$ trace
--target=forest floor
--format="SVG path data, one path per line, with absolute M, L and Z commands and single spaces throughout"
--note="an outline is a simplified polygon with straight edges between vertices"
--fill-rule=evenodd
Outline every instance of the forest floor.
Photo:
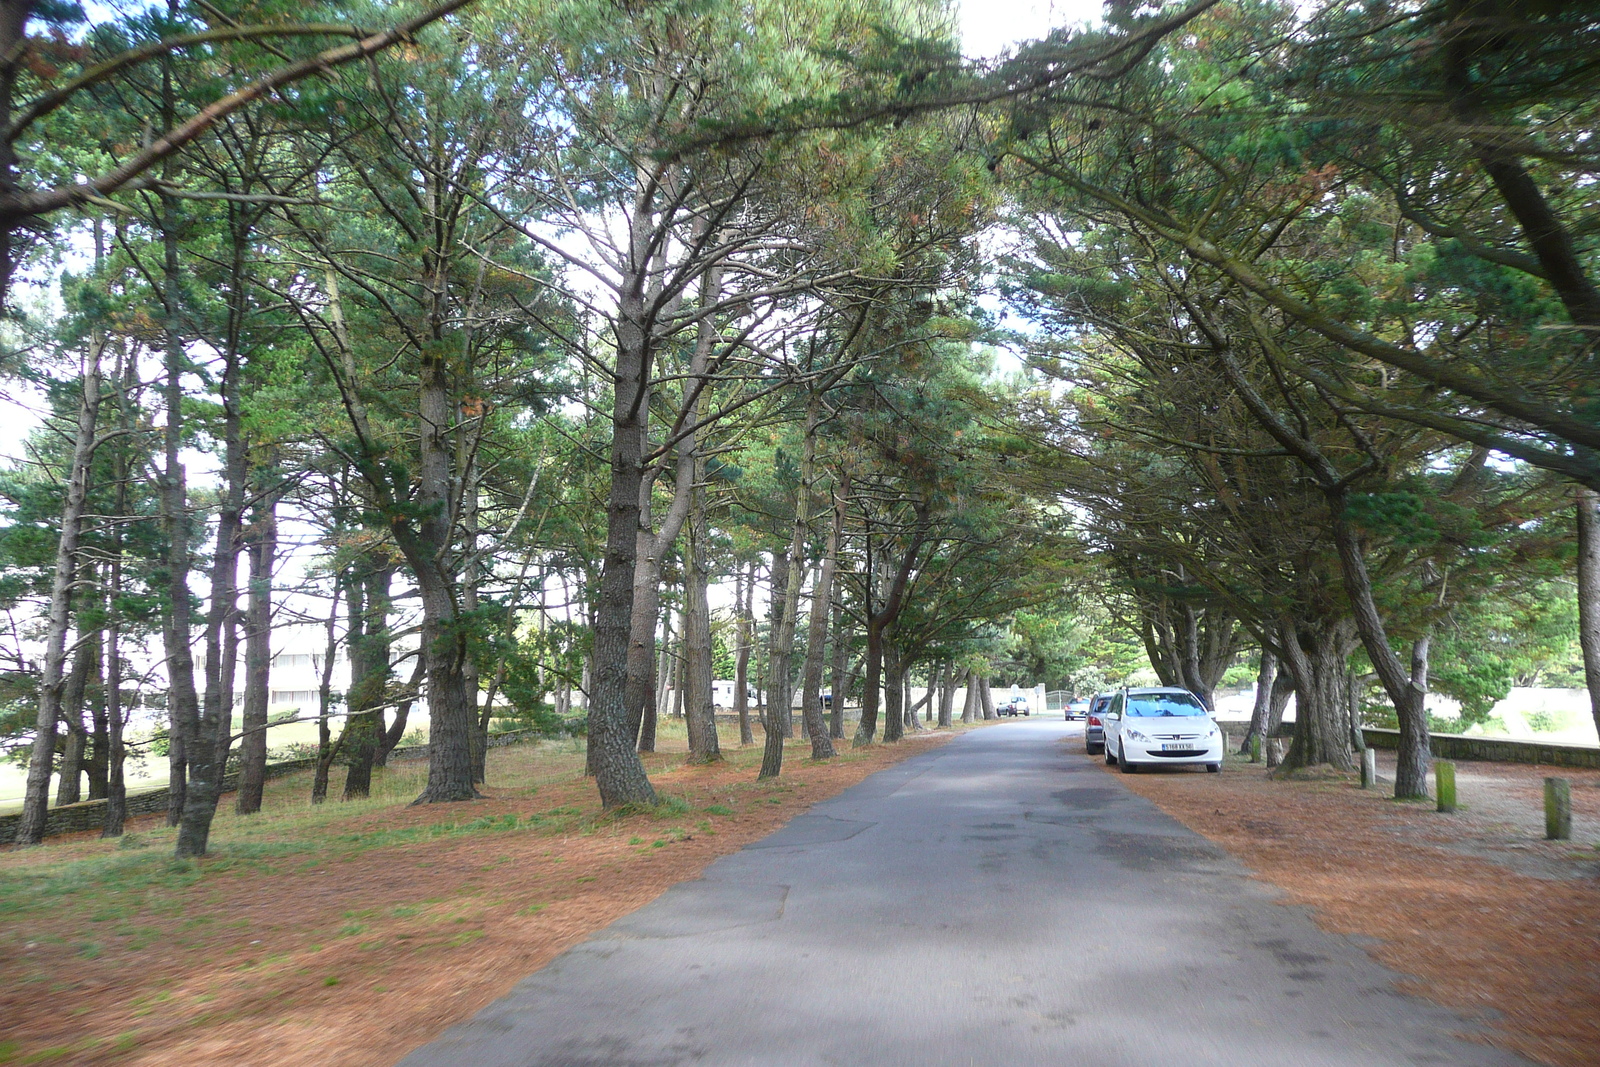
M 1285 904 L 1305 906 L 1323 929 L 1358 937 L 1376 959 L 1407 976 L 1401 989 L 1486 1019 L 1495 1043 L 1555 1067 L 1600 1066 L 1600 844 L 1600 771 L 1467 761 L 1457 763 L 1460 810 L 1440 815 L 1431 802 L 1397 802 L 1383 790 L 1364 791 L 1348 776 L 1329 774 L 1298 780 L 1268 779 L 1265 768 L 1231 759 L 1222 775 L 1171 771 L 1120 777 L 1122 783 L 1242 860 L 1256 877 L 1285 890 Z M 1571 841 L 1543 841 L 1542 780 L 1547 775 L 1571 779 L 1575 831 Z M 1392 791 L 1393 757 L 1383 753 L 1379 778 Z
M 756 781 L 762 746 L 739 747 L 736 727 L 721 731 L 725 763 L 686 766 L 681 731 L 664 722 L 659 752 L 644 757 L 663 802 L 656 810 L 604 817 L 592 780 L 582 778 L 582 743 L 548 742 L 491 750 L 486 798 L 458 805 L 409 807 L 427 774 L 424 763 L 398 764 L 375 776 L 371 799 L 310 806 L 307 774 L 271 781 L 261 814 L 237 817 L 225 797 L 212 833 L 212 854 L 197 863 L 172 859 L 173 833 L 154 816 L 133 820 L 119 843 L 88 834 L 57 838 L 38 848 L 0 852 L 0 1064 L 164 1064 L 201 1061 L 278 1067 L 388 1064 L 486 1005 L 562 951 L 730 852 L 767 835 L 816 802 L 954 735 L 914 733 L 903 743 L 853 750 L 843 741 L 836 760 L 812 763 L 809 742 L 790 742 L 781 778 Z

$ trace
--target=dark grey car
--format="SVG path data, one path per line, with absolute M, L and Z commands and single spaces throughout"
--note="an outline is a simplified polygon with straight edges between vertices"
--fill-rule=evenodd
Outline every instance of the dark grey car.
M 1092 698 L 1086 720 L 1085 733 L 1086 752 L 1091 755 L 1104 753 L 1105 741 L 1102 714 L 1110 704 L 1114 694 L 1110 693 L 1101 693 Z

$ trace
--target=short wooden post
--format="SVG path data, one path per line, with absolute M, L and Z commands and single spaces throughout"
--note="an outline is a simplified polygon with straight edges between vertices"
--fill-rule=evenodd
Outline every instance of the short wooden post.
M 1437 811 L 1443 813 L 1455 812 L 1457 808 L 1456 770 L 1454 762 L 1444 761 L 1435 761 L 1434 768 L 1436 781 Z
M 1260 763 L 1262 758 L 1262 739 L 1260 733 L 1258 732 L 1251 736 L 1250 747 L 1250 763 Z
M 1375 787 L 1377 781 L 1376 750 L 1368 746 L 1361 754 L 1361 789 L 1371 789 Z
M 1548 776 L 1544 781 L 1544 796 L 1546 839 L 1553 840 L 1569 840 L 1571 836 L 1571 784 L 1569 779 Z

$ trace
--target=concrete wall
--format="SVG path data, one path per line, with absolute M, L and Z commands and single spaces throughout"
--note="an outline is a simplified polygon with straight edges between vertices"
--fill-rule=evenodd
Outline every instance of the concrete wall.
M 46 836 L 103 829 L 107 802 L 103 799 L 50 808 L 44 832 Z M 167 811 L 169 788 L 163 787 L 127 795 L 127 815 L 131 817 Z M 316 758 L 304 758 L 267 764 L 266 779 L 272 779 L 315 768 Z M 544 736 L 533 731 L 515 731 L 489 735 L 488 746 L 494 748 L 540 739 Z M 390 762 L 427 759 L 428 745 L 420 745 L 394 749 L 389 756 Z M 0 845 L 11 844 L 21 817 L 19 812 L 0 816 Z M 234 771 L 223 778 L 223 794 L 236 791 L 239 775 Z
M 1542 741 L 1516 740 L 1436 733 L 1431 736 L 1431 751 L 1435 757 L 1456 760 L 1479 760 L 1590 768 L 1600 768 L 1600 748 L 1587 746 Z M 1368 745 L 1380 749 L 1394 749 L 1398 747 L 1399 731 L 1367 728 L 1362 731 Z

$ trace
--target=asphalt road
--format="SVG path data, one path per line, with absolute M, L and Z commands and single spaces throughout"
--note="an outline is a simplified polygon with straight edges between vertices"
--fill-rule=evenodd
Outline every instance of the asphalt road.
M 1460 1038 L 1477 1027 L 1455 1014 L 1394 991 L 1395 974 L 1376 964 L 1353 940 L 1320 932 L 1300 910 L 1274 904 L 1272 890 L 1248 879 L 1240 866 L 1083 758 L 1079 725 L 1032 719 L 975 731 L 877 774 L 684 884 L 561 956 L 474 1018 L 406 1057 L 403 1067 L 661 1067 L 680 1064 L 1011 1065 L 1278 1065 L 1343 1067 L 1525 1065 L 1522 1059 Z

